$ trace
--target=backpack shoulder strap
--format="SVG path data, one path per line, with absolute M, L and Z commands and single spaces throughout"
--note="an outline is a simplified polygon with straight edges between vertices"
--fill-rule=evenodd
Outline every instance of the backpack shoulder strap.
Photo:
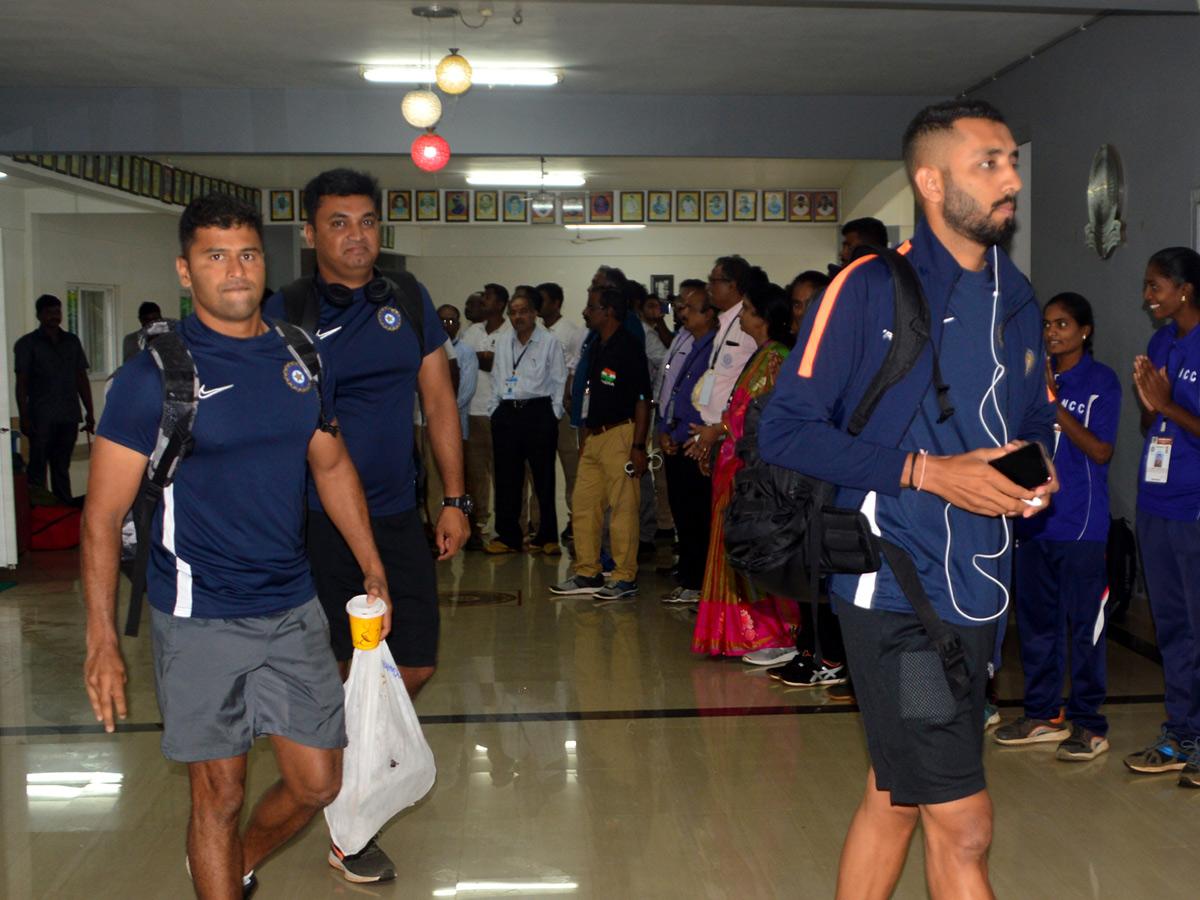
M 295 361 L 302 367 L 316 388 L 319 407 L 319 429 L 336 436 L 339 428 L 331 423 L 327 415 L 324 400 L 320 357 L 313 340 L 304 329 L 288 321 L 276 320 L 269 323 L 282 340 Z
M 301 277 L 281 288 L 285 304 L 285 321 L 297 325 L 310 334 L 314 333 L 319 326 L 320 308 L 320 298 L 312 277 Z
M 879 257 L 888 266 L 894 288 L 894 303 L 893 334 L 883 362 L 852 415 L 847 428 L 848 434 L 855 435 L 861 433 L 884 394 L 907 375 L 919 359 L 930 337 L 930 310 L 917 274 L 910 261 L 897 251 L 887 248 L 867 247 L 854 256 L 872 255 Z M 933 362 L 935 388 L 940 411 L 939 422 L 945 421 L 955 410 L 949 405 L 948 388 L 943 382 L 935 348 Z
M 132 578 L 133 584 L 125 631 L 128 636 L 137 636 L 140 621 L 142 600 L 145 592 L 153 519 L 164 489 L 174 480 L 180 462 L 190 454 L 194 446 L 192 431 L 198 405 L 198 376 L 187 344 L 174 328 L 174 323 L 165 321 L 158 328 L 147 335 L 147 347 L 159 368 L 162 384 L 162 410 L 156 444 L 152 452 L 132 510 L 137 537 L 137 548 Z
M 392 286 L 392 294 L 402 313 L 413 326 L 419 346 L 422 360 L 426 353 L 424 328 L 425 320 L 425 309 L 420 287 L 415 277 L 407 271 L 382 273 Z

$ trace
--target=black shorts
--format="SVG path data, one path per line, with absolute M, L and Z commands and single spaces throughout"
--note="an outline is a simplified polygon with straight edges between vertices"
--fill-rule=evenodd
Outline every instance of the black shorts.
M 436 576 L 433 558 L 417 509 L 390 516 L 371 516 L 371 523 L 375 541 L 384 566 L 392 607 L 392 629 L 386 641 L 397 665 L 418 668 L 436 666 L 439 632 L 439 615 Z M 330 638 L 335 658 L 339 661 L 349 660 L 353 654 L 345 605 L 353 596 L 363 593 L 363 574 L 347 544 L 326 514 L 309 509 L 306 535 L 307 549 L 320 600 L 330 624 Z
M 850 670 L 865 729 L 869 753 L 879 789 L 890 791 L 894 804 L 932 804 L 949 802 L 973 795 L 986 788 L 982 759 L 985 696 L 996 631 L 995 623 L 978 626 L 946 625 L 961 639 L 972 690 L 966 699 L 957 702 L 951 694 L 938 653 L 915 615 L 859 608 L 837 597 L 836 603 Z

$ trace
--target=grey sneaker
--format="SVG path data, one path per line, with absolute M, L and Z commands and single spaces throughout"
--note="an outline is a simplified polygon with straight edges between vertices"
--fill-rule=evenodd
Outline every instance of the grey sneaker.
M 635 595 L 640 591 L 636 582 L 620 581 L 610 581 L 593 594 L 593 600 L 598 603 L 613 601 Z
M 258 889 L 259 883 L 252 869 L 250 873 L 243 875 L 242 886 L 242 896 L 243 900 L 250 900 Z M 190 859 L 185 855 L 185 865 L 189 878 L 191 878 Z
M 698 603 L 701 598 L 701 591 L 694 589 L 690 589 L 679 587 L 668 594 L 662 595 L 661 601 L 666 604 L 685 604 Z
M 1182 742 L 1181 747 L 1190 752 L 1188 760 L 1180 774 L 1179 785 L 1190 788 L 1200 788 L 1200 742 L 1192 740 Z
M 793 646 L 788 647 L 765 648 L 749 652 L 742 656 L 742 662 L 750 665 L 763 666 L 781 665 L 793 659 L 798 655 L 798 650 Z
M 343 877 L 348 881 L 356 883 L 373 883 L 395 879 L 395 869 L 393 863 L 372 838 L 362 850 L 355 854 L 345 856 L 332 842 L 328 859 L 329 865 L 342 871 Z
M 1145 749 L 1128 755 L 1124 759 L 1125 766 L 1134 772 L 1151 774 L 1184 769 L 1191 755 L 1174 733 L 1170 731 L 1164 726 L 1158 739 Z
M 604 575 L 587 576 L 577 575 L 549 588 L 550 592 L 559 595 L 593 594 L 605 585 Z
M 1056 758 L 1065 761 L 1085 761 L 1093 759 L 1109 750 L 1109 743 L 1104 736 L 1097 735 L 1084 727 L 1073 723 L 1069 737 L 1061 742 L 1056 752 Z
M 1060 717 L 1053 720 L 1038 719 L 1020 716 L 1015 720 L 996 729 L 992 738 L 1000 745 L 1022 745 L 1040 742 L 1060 742 L 1066 739 L 1071 732 L 1060 712 Z

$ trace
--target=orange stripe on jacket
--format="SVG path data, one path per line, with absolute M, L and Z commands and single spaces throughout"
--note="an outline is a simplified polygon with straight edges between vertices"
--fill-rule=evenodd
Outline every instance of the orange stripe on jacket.
M 811 377 L 822 337 L 842 285 L 850 273 L 862 263 L 875 258 L 873 254 L 861 257 L 848 265 L 838 274 L 826 290 L 800 364 L 799 373 L 801 377 Z M 911 241 L 905 241 L 896 251 L 905 256 L 912 248 Z

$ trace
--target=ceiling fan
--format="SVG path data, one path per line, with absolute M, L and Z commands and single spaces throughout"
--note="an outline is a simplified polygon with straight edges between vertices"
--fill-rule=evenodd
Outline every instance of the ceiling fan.
M 582 245 L 588 243 L 599 241 L 605 241 L 617 239 L 616 235 L 588 238 L 582 236 L 580 228 L 576 226 L 574 237 L 569 239 L 569 243 L 576 245 Z

